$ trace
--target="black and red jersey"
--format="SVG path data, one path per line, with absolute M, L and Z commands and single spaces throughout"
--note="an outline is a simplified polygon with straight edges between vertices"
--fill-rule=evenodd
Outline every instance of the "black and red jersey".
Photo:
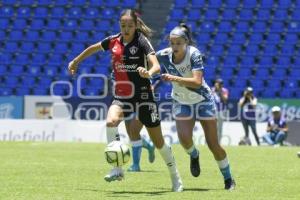
M 146 92 L 150 90 L 150 83 L 149 79 L 142 78 L 137 71 L 138 66 L 148 68 L 147 57 L 150 54 L 155 54 L 154 50 L 148 39 L 140 32 L 136 32 L 133 40 L 129 43 L 125 44 L 122 39 L 121 33 L 114 35 L 108 37 L 101 41 L 101 45 L 104 50 L 110 50 L 112 54 L 112 64 L 115 81 L 115 95 L 120 97 L 124 97 L 135 96 L 140 94 L 145 91 Z

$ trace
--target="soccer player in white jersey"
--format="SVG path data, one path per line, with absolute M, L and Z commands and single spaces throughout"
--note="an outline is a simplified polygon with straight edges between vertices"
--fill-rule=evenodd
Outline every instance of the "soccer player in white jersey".
M 190 169 L 191 173 L 194 177 L 198 177 L 200 174 L 199 151 L 195 146 L 192 139 L 194 126 L 196 121 L 200 121 L 204 131 L 206 140 L 209 148 L 213 154 L 216 161 L 224 178 L 225 189 L 230 190 L 235 189 L 235 182 L 231 175 L 229 163 L 225 152 L 218 142 L 216 116 L 216 109 L 214 99 L 211 90 L 204 80 L 203 76 L 205 72 L 202 59 L 202 55 L 198 49 L 194 47 L 189 28 L 185 24 L 181 24 L 171 31 L 169 36 L 170 44 L 170 48 L 163 49 L 157 53 L 157 55 L 161 68 L 167 72 L 161 75 L 162 79 L 166 81 L 171 81 L 172 85 L 173 115 L 176 121 L 176 125 L 179 139 L 181 144 L 185 150 L 190 156 Z

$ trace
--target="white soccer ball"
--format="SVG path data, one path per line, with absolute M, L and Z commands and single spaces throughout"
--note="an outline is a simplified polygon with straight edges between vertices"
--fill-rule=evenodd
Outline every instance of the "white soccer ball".
M 128 146 L 122 142 L 120 141 L 114 141 L 110 143 L 109 143 L 105 149 L 105 157 L 107 162 L 115 167 L 123 166 L 125 164 L 130 160 L 130 151 Z
M 297 154 L 300 159 L 300 150 Z

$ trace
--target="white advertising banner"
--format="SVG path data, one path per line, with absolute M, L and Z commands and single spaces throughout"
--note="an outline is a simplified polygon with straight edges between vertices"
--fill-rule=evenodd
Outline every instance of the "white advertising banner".
M 14 120 L 8 119 L 6 120 L 0 120 L 0 141 L 29 141 L 58 142 L 94 142 L 105 143 L 106 141 L 105 126 L 105 121 L 68 120 L 35 120 L 31 119 L 19 120 Z M 244 131 L 240 122 L 224 122 L 223 135 L 221 143 L 224 145 L 237 145 L 240 140 L 244 135 Z M 175 122 L 162 122 L 162 131 L 165 138 L 168 143 L 179 143 L 176 130 Z M 196 123 L 193 134 L 194 134 L 194 140 L 196 144 L 205 144 L 205 138 L 200 123 Z M 119 126 L 119 131 L 122 140 L 129 142 L 124 123 L 122 122 Z M 257 123 L 257 130 L 260 137 L 265 133 L 266 123 Z M 144 138 L 150 139 L 145 128 L 143 128 L 141 132 Z M 250 137 L 252 144 L 256 145 L 254 138 L 250 131 Z

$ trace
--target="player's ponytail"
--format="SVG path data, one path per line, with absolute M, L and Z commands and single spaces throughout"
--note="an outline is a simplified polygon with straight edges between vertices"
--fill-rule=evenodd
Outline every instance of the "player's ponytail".
M 182 22 L 181 24 L 180 22 L 179 28 L 180 26 L 185 33 L 187 37 L 188 41 L 188 45 L 195 46 L 196 43 L 195 42 L 192 37 L 191 29 L 190 29 L 188 25 Z
M 141 32 L 148 38 L 152 36 L 153 32 L 153 30 L 146 25 L 140 17 L 137 17 L 137 29 Z
M 134 10 L 130 9 L 127 9 L 123 11 L 122 10 L 121 17 L 125 15 L 131 16 L 135 23 L 137 27 L 137 30 L 144 34 L 147 38 L 151 37 L 153 32 L 152 29 L 149 28 L 137 14 Z

